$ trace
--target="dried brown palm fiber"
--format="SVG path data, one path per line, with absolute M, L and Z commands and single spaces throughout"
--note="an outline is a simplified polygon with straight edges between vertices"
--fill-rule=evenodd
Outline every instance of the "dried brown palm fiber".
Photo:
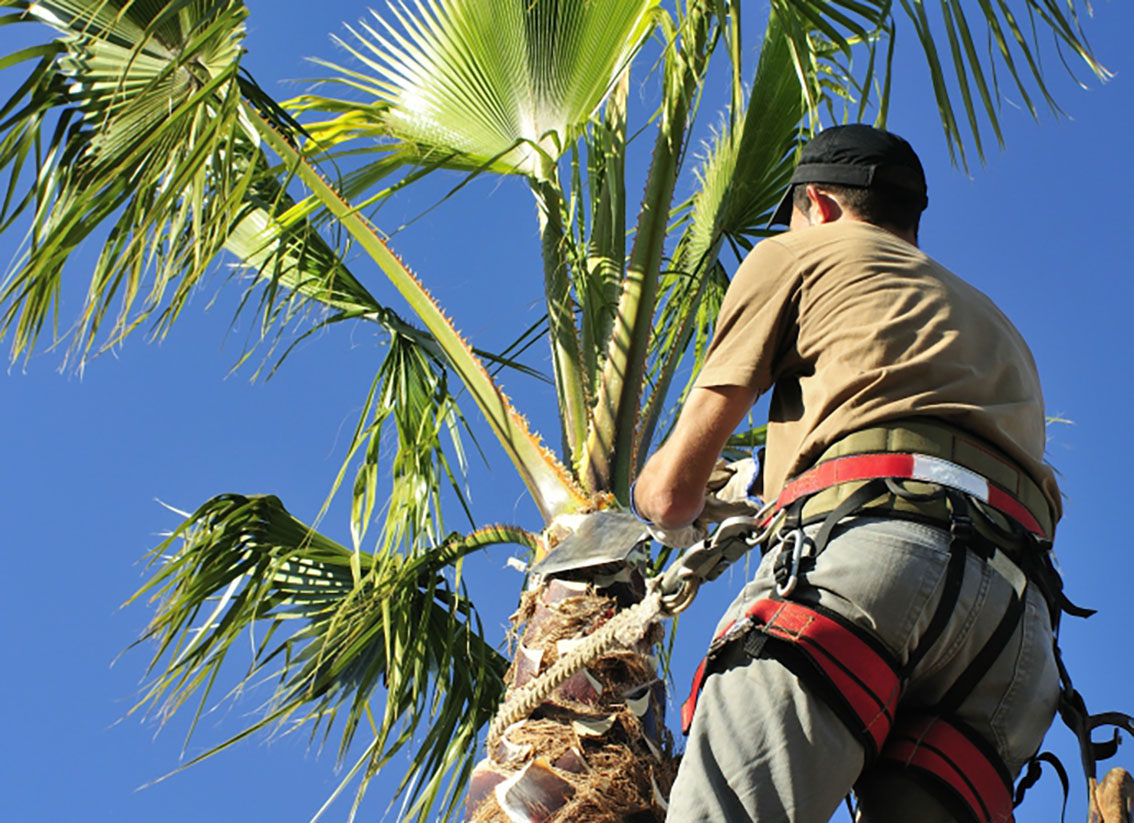
M 680 758 L 674 755 L 672 737 L 667 733 L 664 740 L 660 743 L 662 758 L 659 760 L 643 757 L 644 753 L 633 752 L 636 759 L 652 770 L 664 795 L 668 795 L 669 786 L 676 773 L 676 769 Z M 603 741 L 588 748 L 586 752 L 588 764 L 597 768 L 605 766 L 608 762 L 617 767 L 624 757 L 621 752 L 629 743 L 639 746 L 641 737 L 631 737 L 628 733 L 622 742 L 611 742 Z M 625 735 L 627 726 L 622 726 Z
M 530 681 L 532 672 L 530 663 L 533 659 L 539 661 L 538 672 L 544 672 L 554 664 L 559 657 L 558 642 L 582 640 L 606 623 L 615 613 L 615 603 L 613 599 L 592 593 L 576 596 L 566 596 L 550 605 L 539 602 L 539 598 L 554 587 L 558 580 L 525 594 L 520 616 L 542 614 L 539 622 L 531 618 L 522 631 L 520 643 L 515 646 L 515 657 L 505 676 L 505 682 L 509 689 L 523 685 Z M 593 699 L 584 702 L 594 703 Z
M 552 716 L 530 719 L 507 729 L 503 737 L 513 746 L 530 748 L 532 753 L 528 760 L 537 756 L 553 766 L 554 774 L 570 785 L 573 791 L 568 794 L 556 792 L 549 802 L 567 802 L 558 810 L 549 809 L 546 818 L 535 817 L 551 823 L 570 821 L 576 823 L 612 820 L 621 822 L 631 814 L 641 814 L 646 819 L 663 817 L 654 789 L 664 797 L 668 793 L 675 771 L 675 763 L 670 755 L 672 743 L 667 731 L 661 729 L 664 739 L 654 741 L 657 753 L 644 741 L 641 720 L 621 701 L 612 715 L 614 721 L 600 738 L 580 737 L 573 730 L 569 720 L 577 713 L 553 706 L 546 707 Z M 500 807 L 494 795 L 485 799 L 472 818 L 475 823 L 515 823 Z M 497 767 L 511 775 L 518 773 L 523 765 L 518 763 L 513 768 Z M 585 768 L 579 769 L 577 753 L 585 763 Z
M 557 643 L 562 640 L 583 638 L 602 625 L 615 613 L 613 599 L 590 594 L 565 597 L 550 605 L 539 602 L 539 597 L 550 588 L 546 585 L 535 591 L 524 593 L 521 607 L 515 618 L 525 621 L 517 639 L 515 632 L 516 623 L 510 633 L 509 646 L 514 658 L 505 677 L 506 686 L 519 685 L 527 679 L 523 675 L 517 684 L 517 674 L 523 671 L 525 654 L 520 652 L 523 647 L 528 655 L 538 656 L 541 661 L 539 669 L 544 670 L 553 665 L 558 656 Z
M 595 723 L 611 718 L 621 722 L 632 738 L 636 735 L 644 733 L 643 721 L 633 712 L 626 699 L 626 694 L 640 690 L 640 688 L 627 687 L 627 683 L 610 682 L 603 692 L 601 700 L 595 704 L 572 699 L 569 692 L 557 690 L 547 697 L 533 713 L 533 717 L 548 718 L 569 724 L 574 720 Z M 653 705 L 647 705 L 647 712 L 652 709 L 654 726 L 662 727 L 664 723 L 664 698 L 651 697 Z M 655 681 L 644 678 L 640 686 L 650 687 Z M 654 740 L 659 747 L 662 741 Z
M 497 788 L 472 812 L 473 823 L 516 823 L 498 803 L 498 794 L 525 795 L 521 804 L 534 821 L 583 823 L 623 823 L 628 819 L 663 819 L 657 795 L 668 791 L 675 768 L 671 757 L 672 741 L 659 722 L 661 706 L 653 707 L 652 731 L 665 739 L 654 740 L 652 746 L 644 741 L 645 725 L 627 704 L 627 694 L 639 693 L 657 682 L 657 658 L 650 654 L 662 632 L 656 627 L 632 649 L 615 648 L 586 663 L 587 674 L 576 678 L 582 690 L 556 689 L 528 715 L 528 719 L 502 731 L 510 746 L 506 752 L 494 751 L 490 768 L 502 776 Z M 635 593 L 625 586 L 617 598 L 605 590 L 553 581 L 525 593 L 515 617 L 515 638 L 530 652 L 524 666 L 536 659 L 541 674 L 614 616 L 621 601 L 633 602 Z M 523 758 L 502 756 L 524 751 Z M 556 789 L 544 793 L 545 785 Z
M 548 613 L 538 624 L 530 623 L 526 626 L 522 635 L 525 643 L 532 643 L 537 637 L 539 642 L 553 644 L 561 639 L 571 639 L 588 635 L 598 628 L 613 616 L 616 610 L 614 599 L 593 594 L 584 596 L 567 598 L 552 604 L 541 604 L 539 609 L 546 609 Z
M 663 762 L 672 757 L 673 742 L 672 735 L 666 727 L 658 723 L 652 736 L 643 723 L 642 719 L 633 713 L 628 711 L 619 715 L 619 721 L 626 733 L 629 741 L 644 754 L 648 754 Z M 656 752 L 651 748 L 647 740 L 652 740 L 653 745 L 657 747 Z
M 504 736 L 514 744 L 536 748 L 544 755 L 553 760 L 569 749 L 578 745 L 578 740 L 569 724 L 564 724 L 561 720 L 545 719 L 529 719 L 507 730 Z
M 596 594 L 593 586 L 570 581 L 551 580 L 523 591 L 518 609 L 511 617 L 513 626 L 528 625 L 540 609 L 558 609 L 564 602 L 579 598 L 588 599 Z
M 1123 768 L 1115 767 L 1108 772 L 1097 786 L 1091 786 L 1090 808 L 1087 823 L 1134 823 L 1134 778 Z
M 653 792 L 649 770 L 636 764 L 636 759 L 629 752 L 619 751 L 620 756 L 606 756 L 600 769 L 588 764 L 585 771 L 577 772 L 556 768 L 551 768 L 558 784 L 567 787 L 566 792 L 559 788 L 547 796 L 547 806 L 541 805 L 539 797 L 529 796 L 530 821 L 588 823 L 621 822 L 626 814 L 654 808 Z M 512 818 L 500 805 L 495 791 L 484 798 L 471 818 L 472 823 L 512 823 L 521 818 Z M 617 751 L 624 747 L 612 747 Z
M 654 785 L 665 795 L 672 783 L 673 772 L 663 764 L 650 763 L 623 745 L 607 745 L 587 753 L 588 764 L 592 770 L 585 781 L 577 784 L 575 797 L 562 807 L 554 819 L 556 823 L 570 821 L 614 820 L 621 823 L 627 815 L 652 811 L 658 821 L 662 820 L 665 814 L 655 798 Z
M 628 815 L 640 813 L 660 821 L 665 817 L 655 795 L 655 788 L 663 797 L 667 795 L 676 772 L 676 760 L 668 755 L 672 745 L 668 740 L 662 744 L 666 754 L 658 761 L 636 737 L 634 728 L 637 718 L 632 712 L 622 711 L 608 733 L 598 740 L 582 738 L 573 746 L 570 728 L 549 719 L 527 721 L 512 728 L 505 735 L 512 744 L 537 747 L 542 761 L 556 764 L 561 758 L 572 767 L 553 766 L 553 773 L 572 788 L 570 794 L 556 793 L 555 801 L 567 800 L 559 809 L 548 809 L 547 817 L 533 817 L 548 823 L 599 823 L 606 820 L 621 823 Z M 485 799 L 471 819 L 473 823 L 514 823 L 491 795 Z M 581 753 L 585 769 L 578 769 L 574 762 Z M 500 768 L 513 775 L 521 770 Z
M 652 682 L 656 679 L 656 659 L 641 652 L 622 649 L 616 649 L 604 654 L 588 665 L 588 669 L 599 681 L 617 687 L 619 698 L 640 685 Z

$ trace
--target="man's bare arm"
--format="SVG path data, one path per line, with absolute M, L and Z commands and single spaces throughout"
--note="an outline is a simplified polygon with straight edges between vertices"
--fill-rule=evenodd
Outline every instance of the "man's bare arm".
M 690 524 L 703 510 L 706 484 L 728 438 L 750 409 L 756 394 L 751 388 L 740 386 L 718 386 L 710 388 L 694 388 L 682 409 L 673 432 L 661 447 L 647 461 L 635 484 L 635 506 L 641 514 L 663 528 L 679 528 Z

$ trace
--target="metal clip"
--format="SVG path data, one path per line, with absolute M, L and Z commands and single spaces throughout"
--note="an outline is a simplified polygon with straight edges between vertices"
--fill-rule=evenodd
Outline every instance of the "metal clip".
M 781 597 L 789 597 L 797 587 L 801 556 L 807 539 L 801 527 L 784 535 L 779 544 L 776 564 L 777 570 L 777 578 L 776 593 Z M 779 572 L 782 568 L 780 559 L 789 541 L 792 545 L 790 570 L 787 579 L 781 582 Z
M 715 578 L 753 546 L 763 542 L 782 522 L 782 515 L 778 515 L 762 532 L 760 528 L 763 512 L 754 516 L 739 516 L 728 518 L 722 522 L 712 536 L 686 549 L 674 563 L 651 583 L 660 593 L 663 609 L 670 615 L 675 614 L 688 606 L 702 583 Z
M 683 611 L 693 602 L 701 582 L 696 577 L 682 577 L 676 587 L 668 592 L 664 589 L 660 591 L 660 604 L 663 614 L 673 616 Z

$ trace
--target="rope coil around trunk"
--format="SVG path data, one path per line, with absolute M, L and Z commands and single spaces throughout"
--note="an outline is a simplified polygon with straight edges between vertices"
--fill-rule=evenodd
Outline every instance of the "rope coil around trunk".
M 507 699 L 491 722 L 486 741 L 489 750 L 493 749 L 503 733 L 509 726 L 526 718 L 557 688 L 578 671 L 616 646 L 629 647 L 641 640 L 663 613 L 668 611 L 663 602 L 663 594 L 656 590 L 649 593 L 643 600 L 615 615 L 573 649 L 559 658 L 544 672 L 516 691 Z
M 494 749 L 504 731 L 513 724 L 528 717 L 552 692 L 578 671 L 616 646 L 631 647 L 645 636 L 650 627 L 664 617 L 671 617 L 682 611 L 691 603 L 703 581 L 715 578 L 725 568 L 753 547 L 778 530 L 784 519 L 779 515 L 763 529 L 759 529 L 761 519 L 771 507 L 771 503 L 754 516 L 731 517 L 721 523 L 713 537 L 684 552 L 666 571 L 648 582 L 648 593 L 642 601 L 615 615 L 568 653 L 560 657 L 547 670 L 513 693 L 503 704 L 490 724 L 486 742 L 489 751 Z M 740 549 L 731 554 L 725 551 L 727 546 L 736 543 Z

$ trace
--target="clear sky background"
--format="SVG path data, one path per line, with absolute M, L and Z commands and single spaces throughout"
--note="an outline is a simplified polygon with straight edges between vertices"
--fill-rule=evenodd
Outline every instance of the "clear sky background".
M 382 355 L 382 337 L 370 329 L 339 329 L 304 342 L 272 380 L 250 383 L 250 367 L 228 374 L 254 329 L 251 316 L 232 321 L 237 295 L 221 273 L 197 296 L 163 344 L 147 345 L 141 336 L 89 365 L 83 377 L 59 372 L 60 352 L 44 352 L 0 375 L 0 517 L 6 532 L 0 619 L 7 630 L 0 688 L 0 819 L 7 821 L 305 821 L 338 783 L 332 752 L 318 753 L 303 734 L 246 743 L 151 788 L 136 790 L 178 765 L 186 722 L 176 717 L 160 734 L 156 722 L 125 715 L 145 678 L 146 649 L 120 653 L 138 636 L 152 611 L 144 604 L 118 608 L 144 580 L 143 557 L 177 519 L 155 501 L 190 510 L 215 493 L 277 493 L 296 516 L 310 521 L 325 498 Z M 1096 0 L 1086 31 L 1115 79 L 1079 90 L 1050 59 L 1052 86 L 1068 117 L 1035 122 L 1009 103 L 1003 113 L 1008 147 L 968 174 L 950 164 L 924 71 L 907 37 L 889 127 L 914 143 L 927 169 L 931 203 L 922 227 L 922 248 L 993 297 L 1030 342 L 1043 379 L 1049 413 L 1074 421 L 1050 428 L 1049 453 L 1068 501 L 1057 544 L 1071 599 L 1100 610 L 1090 621 L 1065 620 L 1062 642 L 1071 671 L 1092 710 L 1134 709 L 1134 654 L 1129 632 L 1134 614 L 1134 541 L 1131 537 L 1134 378 L 1131 194 L 1134 190 L 1134 59 L 1129 50 L 1134 10 L 1126 0 Z M 542 313 L 537 228 L 531 199 L 518 180 L 478 182 L 394 237 L 394 245 L 478 346 L 500 348 Z M 304 88 L 288 81 L 316 75 L 303 56 L 336 57 L 328 35 L 365 13 L 363 4 L 341 0 L 308 3 L 250 0 L 247 68 L 281 100 Z M 474 459 L 471 493 L 478 520 L 538 525 L 534 509 L 489 436 L 481 442 L 496 471 Z M 675 701 L 680 702 L 718 612 L 744 580 L 742 570 L 713 583 L 684 621 L 674 665 Z M 496 547 L 476 563 L 469 580 L 489 631 L 500 640 L 522 579 L 504 566 L 510 551 Z M 235 732 L 268 695 L 253 693 L 206 716 L 187 752 L 195 754 Z M 514 375 L 505 386 L 542 432 L 555 432 L 549 389 Z M 1073 738 L 1058 723 L 1047 739 L 1073 773 L 1069 821 L 1086 819 Z M 1020 811 L 1020 821 L 1058 820 L 1059 782 L 1049 774 Z M 377 221 L 391 230 L 432 203 L 453 178 L 390 207 Z M 72 262 L 62 318 L 72 318 L 93 245 Z M 393 776 L 373 783 L 361 819 L 383 818 Z M 376 295 L 397 305 L 378 270 L 358 260 L 356 269 Z M 345 508 L 337 504 L 322 524 L 323 531 L 348 543 Z M 3 29 L 0 51 L 41 34 Z M 0 71 L 0 93 L 6 98 L 23 74 Z M 12 259 L 19 238 L 0 236 L 0 261 Z M 1134 770 L 1134 746 L 1127 742 L 1114 762 Z M 350 804 L 338 803 L 327 819 L 342 820 Z M 530 355 L 532 365 L 547 367 L 542 347 Z

